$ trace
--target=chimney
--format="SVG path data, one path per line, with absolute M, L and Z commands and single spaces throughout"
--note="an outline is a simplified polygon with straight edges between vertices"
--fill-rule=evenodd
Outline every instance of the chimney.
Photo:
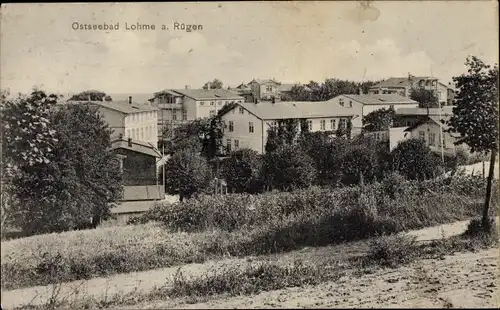
M 188 85 L 185 85 L 185 88 L 186 90 L 190 88 L 189 87 Z
M 211 82 L 210 81 L 206 84 L 208 84 L 208 90 L 212 89 L 211 88 Z
M 273 105 L 276 101 L 275 102 L 275 97 L 273 95 L 272 100 Z
M 91 100 L 91 95 L 89 93 L 88 98 L 89 103 Z
M 130 138 L 128 138 L 128 146 L 131 147 L 132 147 L 132 139 Z
M 128 103 L 131 104 L 132 104 L 132 96 L 129 96 L 128 99 Z

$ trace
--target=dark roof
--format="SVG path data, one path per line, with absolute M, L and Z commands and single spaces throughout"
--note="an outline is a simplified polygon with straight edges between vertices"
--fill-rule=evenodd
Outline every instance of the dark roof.
M 366 94 L 360 95 L 344 94 L 346 95 L 341 95 L 366 105 L 394 104 L 418 104 L 418 102 L 409 98 L 396 94 Z
M 111 150 L 120 149 L 124 149 L 140 153 L 159 158 L 161 157 L 159 151 L 157 151 L 155 146 L 142 141 L 138 141 L 134 140 L 131 141 L 131 146 L 129 146 L 128 140 L 118 139 L 111 142 L 112 143 Z
M 154 94 L 155 97 L 161 95 L 167 94 L 176 97 L 174 96 L 179 96 L 179 97 L 183 95 L 180 94 L 167 89 L 166 89 L 155 93 Z
M 208 100 L 213 99 L 211 100 L 223 99 L 230 100 L 228 99 L 240 100 L 244 100 L 244 98 L 231 91 L 224 89 L 172 89 L 171 91 L 196 100 Z
M 410 86 L 414 83 L 424 79 L 429 79 L 429 77 L 420 77 L 412 76 L 411 78 L 405 77 L 393 77 L 376 84 L 370 87 L 371 88 L 396 87 L 394 88 L 401 87 L 405 87 Z
M 341 107 L 337 103 L 331 102 L 292 102 L 286 101 L 274 103 L 268 102 L 261 102 L 256 104 L 251 102 L 240 103 L 239 105 L 257 117 L 264 120 L 287 119 L 287 118 L 300 119 L 324 117 L 339 117 L 343 116 L 347 117 L 351 116 L 351 117 L 355 116 L 355 112 L 350 108 Z

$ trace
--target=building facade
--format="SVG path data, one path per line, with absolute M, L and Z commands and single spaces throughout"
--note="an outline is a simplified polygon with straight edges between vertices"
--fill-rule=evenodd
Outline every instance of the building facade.
M 253 79 L 249 84 L 252 92 L 253 98 L 259 101 L 266 101 L 279 100 L 281 97 L 280 89 L 281 83 L 276 81 L 273 79 Z
M 166 90 L 156 93 L 149 101 L 159 109 L 157 122 L 158 132 L 158 136 L 162 134 L 164 128 L 174 126 L 201 118 L 215 116 L 221 108 L 227 104 L 234 103 L 241 103 L 245 101 L 245 98 L 231 91 L 223 89 L 173 89 L 171 90 Z
M 353 134 L 357 134 L 361 132 L 363 124 L 362 122 L 362 118 L 372 112 L 383 108 L 387 109 L 392 108 L 396 111 L 401 108 L 418 108 L 418 102 L 397 94 L 376 94 L 354 95 L 348 94 L 350 95 L 340 95 L 326 102 L 333 103 L 340 107 L 353 110 L 352 115 L 358 115 L 361 117 L 353 118 L 352 125 L 353 126 L 352 130 Z
M 119 138 L 131 139 L 134 141 L 139 141 L 152 144 L 156 147 L 158 139 L 157 120 L 158 116 L 157 109 L 151 106 L 143 104 L 137 104 L 132 102 L 132 98 L 129 98 L 129 102 L 106 102 L 94 101 L 90 102 L 92 105 L 97 106 L 99 111 L 106 122 L 113 131 L 111 135 L 112 140 Z
M 451 103 L 452 89 L 450 93 L 450 88 L 439 82 L 438 78 L 428 77 L 417 77 L 410 74 L 406 77 L 394 77 L 381 82 L 370 87 L 368 93 L 371 94 L 397 94 L 409 98 L 411 94 L 412 89 L 424 89 L 434 91 L 438 99 L 441 106 L 450 105 Z
M 291 119 L 307 123 L 309 131 L 313 132 L 318 131 L 334 131 L 341 127 L 346 127 L 349 120 L 357 117 L 354 110 L 341 107 L 333 103 L 323 102 L 261 102 L 257 103 L 241 103 L 221 116 L 225 124 L 223 143 L 228 152 L 243 148 L 248 148 L 256 151 L 261 154 L 265 153 L 265 146 L 267 142 L 268 131 L 271 127 L 276 126 L 280 120 Z M 298 128 L 300 132 L 300 124 Z

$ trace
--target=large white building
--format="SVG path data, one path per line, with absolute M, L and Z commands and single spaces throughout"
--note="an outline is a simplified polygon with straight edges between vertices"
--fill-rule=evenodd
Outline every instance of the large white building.
M 360 117 L 357 113 L 355 109 L 340 107 L 336 102 L 261 102 L 257 103 L 247 102 L 241 102 L 221 116 L 226 125 L 223 142 L 229 152 L 230 151 L 241 148 L 247 148 L 252 149 L 263 155 L 266 146 L 268 130 L 271 126 L 276 126 L 279 120 L 290 119 L 296 119 L 300 121 L 306 121 L 311 132 L 320 131 L 332 131 L 337 130 L 339 126 L 346 127 L 349 119 L 355 119 Z
M 418 108 L 418 102 L 406 97 L 396 94 L 365 94 L 361 95 L 349 94 L 343 94 L 326 101 L 334 103 L 341 107 L 352 110 L 354 115 L 360 115 L 360 117 L 353 119 L 352 126 L 353 124 L 353 134 L 360 133 L 363 125 L 362 122 L 362 118 L 372 112 L 383 108 L 387 109 L 392 108 L 396 111 L 401 108 Z
M 200 118 L 215 116 L 220 109 L 225 105 L 231 103 L 240 103 L 244 101 L 244 97 L 238 95 L 231 91 L 223 89 L 167 89 L 154 94 L 154 97 L 148 100 L 156 107 L 158 107 L 158 116 L 157 123 L 160 136 L 163 129 L 168 126 L 173 126 Z

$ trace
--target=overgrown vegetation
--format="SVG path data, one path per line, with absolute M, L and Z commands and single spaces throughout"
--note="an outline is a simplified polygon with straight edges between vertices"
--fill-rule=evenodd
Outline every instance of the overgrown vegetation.
M 55 279 L 66 281 L 89 278 L 117 273 L 137 271 L 202 261 L 227 255 L 242 256 L 284 252 L 307 246 L 321 246 L 356 240 L 369 237 L 466 219 L 478 213 L 481 207 L 476 201 L 483 195 L 483 183 L 470 176 L 423 182 L 404 181 L 400 184 L 377 183 L 363 187 L 341 188 L 335 190 L 316 188 L 256 195 L 240 194 L 220 196 L 202 196 L 171 205 L 158 206 L 144 215 L 142 221 L 159 221 L 162 225 L 145 224 L 38 236 L 2 242 L 2 288 L 7 289 L 51 283 Z M 54 266 L 58 276 L 53 275 L 48 266 Z

